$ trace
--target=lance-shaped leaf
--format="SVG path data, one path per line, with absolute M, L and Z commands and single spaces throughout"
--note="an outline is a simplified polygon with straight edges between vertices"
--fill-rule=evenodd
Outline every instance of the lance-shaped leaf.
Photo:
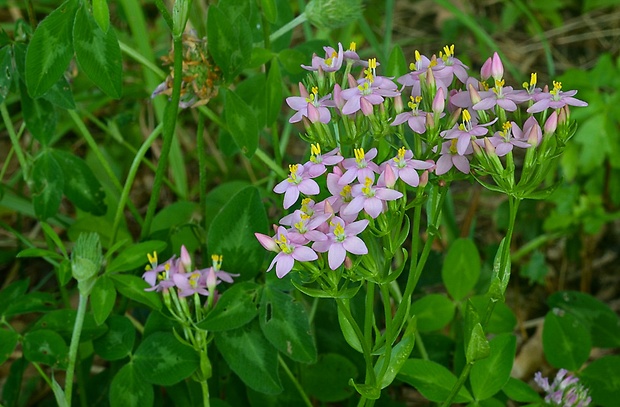
M 39 219 L 45 220 L 55 215 L 58 211 L 62 198 L 64 186 L 64 177 L 62 169 L 50 151 L 45 151 L 34 161 L 32 173 L 32 194 L 35 213 Z

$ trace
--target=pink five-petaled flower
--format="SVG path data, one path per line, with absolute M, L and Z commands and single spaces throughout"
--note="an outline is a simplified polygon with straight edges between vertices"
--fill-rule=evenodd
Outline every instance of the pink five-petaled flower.
M 454 75 L 464 84 L 469 76 L 467 72 L 468 67 L 462 63 L 459 59 L 454 56 L 454 43 L 450 46 L 444 46 L 443 51 L 439 53 L 440 57 L 437 61 L 437 64 L 431 67 L 431 68 L 436 79 L 448 85 L 452 83 Z
M 172 277 L 178 270 L 176 261 L 174 256 L 162 264 L 158 264 L 157 254 L 155 251 L 153 255 L 146 253 L 150 264 L 145 267 L 145 272 L 142 277 L 151 287 L 145 289 L 145 291 L 155 291 L 159 292 L 170 287 L 175 286 Z
M 292 223 L 293 228 L 288 231 L 288 237 L 290 241 L 297 244 L 304 245 L 311 241 L 320 241 L 326 239 L 325 234 L 317 230 L 316 229 L 327 221 L 332 215 L 328 213 L 318 214 L 312 216 L 300 210 L 296 210 L 292 215 L 288 221 Z
M 323 174 L 326 170 L 325 165 L 336 165 L 344 159 L 341 155 L 337 155 L 340 149 L 336 148 L 325 154 L 321 154 L 321 149 L 319 143 L 315 144 L 311 144 L 311 153 L 310 160 L 303 165 L 310 177 L 314 178 Z
M 502 130 L 495 133 L 490 139 L 491 144 L 495 147 L 495 153 L 500 157 L 505 155 L 512 151 L 514 146 L 522 148 L 529 148 L 533 146 L 527 142 L 519 139 L 522 133 L 518 126 L 515 122 L 505 122 L 502 127 Z
M 401 192 L 391 189 L 383 187 L 373 186 L 373 178 L 366 178 L 364 184 L 358 184 L 353 186 L 351 192 L 354 198 L 342 212 L 343 215 L 351 215 L 358 214 L 362 209 L 373 218 L 377 218 L 384 209 L 385 205 L 385 201 L 390 201 L 398 199 L 404 195 Z
M 459 155 L 464 155 L 470 145 L 472 139 L 487 134 L 489 130 L 485 127 L 492 125 L 497 119 L 497 118 L 490 122 L 483 125 L 473 124 L 471 115 L 466 108 L 462 112 L 463 123 L 449 130 L 441 132 L 441 136 L 448 140 L 453 139 L 457 139 L 456 147 Z
M 587 106 L 587 102 L 572 97 L 577 93 L 577 90 L 566 91 L 566 92 L 561 91 L 562 86 L 561 82 L 553 81 L 554 88 L 548 93 L 542 92 L 534 95 L 534 100 L 536 101 L 531 107 L 527 109 L 527 113 L 538 113 L 548 108 L 557 109 L 561 108 L 567 105 L 582 107 Z
M 365 77 L 356 82 L 350 75 L 349 80 L 350 87 L 349 89 L 342 90 L 341 95 L 346 102 L 342 109 L 342 113 L 346 115 L 351 115 L 361 110 L 363 114 L 367 116 L 373 114 L 373 105 L 378 105 L 384 102 L 384 97 L 395 97 L 400 95 L 395 84 L 390 79 L 382 77 L 377 77 L 375 73 L 377 64 L 375 58 L 369 60 L 369 65 L 365 71 Z
M 304 165 L 295 164 L 289 166 L 290 174 L 288 178 L 282 181 L 274 187 L 273 191 L 279 194 L 285 193 L 283 205 L 284 209 L 287 209 L 293 205 L 298 199 L 300 192 L 309 195 L 316 195 L 321 191 L 317 183 L 304 174 Z
M 435 163 L 413 159 L 413 154 L 411 150 L 406 150 L 405 147 L 401 147 L 398 151 L 397 155 L 392 159 L 383 164 L 382 166 L 390 166 L 393 170 L 396 179 L 400 178 L 407 184 L 413 187 L 417 187 L 419 184 L 419 175 L 416 170 L 427 170 L 433 167 Z M 382 184 L 384 176 L 382 174 L 379 180 L 378 184 Z
M 489 110 L 497 105 L 507 111 L 514 112 L 517 108 L 517 104 L 530 100 L 531 96 L 524 90 L 515 90 L 510 86 L 504 87 L 504 79 L 500 80 L 495 80 L 495 86 L 489 91 L 483 91 L 479 93 L 481 100 L 473 105 L 473 110 Z
M 285 102 L 293 109 L 297 111 L 289 120 L 290 123 L 295 123 L 301 121 L 303 117 L 306 117 L 313 123 L 319 122 L 324 123 L 329 123 L 331 116 L 328 107 L 334 107 L 335 105 L 334 101 L 330 100 L 331 94 L 329 94 L 319 99 L 318 96 L 318 88 L 314 87 L 310 90 L 313 92 L 309 95 L 304 85 L 300 83 L 299 86 L 301 96 L 288 97 Z
M 393 126 L 400 125 L 406 121 L 411 129 L 415 132 L 419 134 L 423 134 L 426 130 L 426 112 L 419 110 L 419 105 L 422 99 L 421 95 L 415 97 L 411 96 L 408 105 L 412 110 L 398 114 L 394 120 L 391 124 Z
M 174 283 L 178 290 L 178 295 L 181 297 L 186 297 L 197 293 L 206 296 L 210 295 L 208 294 L 206 282 L 206 276 L 198 270 L 196 270 L 189 273 L 176 273 L 172 276 Z
M 376 148 L 373 148 L 366 153 L 365 153 L 363 148 L 354 149 L 355 158 L 344 159 L 342 163 L 343 167 L 347 170 L 340 178 L 338 182 L 339 185 L 346 185 L 351 183 L 356 177 L 360 183 L 364 182 L 366 178 L 374 177 L 374 174 L 380 172 L 378 165 L 371 161 L 371 160 L 375 158 L 378 152 Z
M 205 277 L 207 290 L 209 293 L 209 295 L 216 295 L 217 293 L 215 287 L 223 281 L 229 283 L 233 283 L 233 277 L 238 277 L 240 274 L 234 274 L 221 270 L 221 264 L 224 256 L 215 254 L 212 257 L 212 267 L 200 271 Z
M 265 249 L 278 252 L 278 253 L 272 261 L 267 271 L 270 271 L 276 265 L 276 274 L 278 278 L 282 278 L 292 270 L 295 260 L 304 262 L 317 260 L 318 256 L 315 251 L 308 247 L 294 243 L 288 238 L 288 232 L 284 227 L 280 226 L 277 230 L 276 235 L 272 238 L 260 233 L 255 233 L 256 237 Z
M 314 54 L 312 58 L 311 66 L 301 65 L 304 69 L 312 71 L 317 71 L 321 70 L 324 72 L 333 72 L 338 71 L 341 67 L 343 62 L 344 56 L 343 48 L 341 42 L 338 45 L 338 51 L 331 47 L 324 47 L 325 54 L 325 58 L 322 58 Z
M 446 173 L 454 166 L 461 172 L 467 174 L 470 172 L 470 167 L 469 160 L 463 155 L 458 154 L 456 146 L 457 142 L 457 139 L 452 139 L 451 141 L 447 141 L 442 144 L 441 155 L 437 162 L 435 171 L 438 176 Z M 464 152 L 466 154 L 471 154 L 473 150 L 471 143 Z
M 312 245 L 313 249 L 321 253 L 328 252 L 328 263 L 331 269 L 335 270 L 343 264 L 345 260 L 347 252 L 358 255 L 363 255 L 369 253 L 365 244 L 357 235 L 363 231 L 367 227 L 370 222 L 366 219 L 346 224 L 344 220 L 338 217 L 334 217 L 330 222 L 330 231 L 327 236 L 328 240 L 316 242 Z

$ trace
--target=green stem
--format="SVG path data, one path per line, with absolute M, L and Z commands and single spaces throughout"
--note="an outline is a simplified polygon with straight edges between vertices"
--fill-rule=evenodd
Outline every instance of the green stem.
M 424 345 L 422 338 L 419 332 L 419 331 L 416 330 L 415 335 L 416 346 L 417 346 L 423 359 L 425 360 L 429 360 L 429 357 Z
M 164 114 L 163 133 L 163 145 L 159 164 L 156 172 L 151 195 L 148 206 L 144 224 L 141 235 L 141 239 L 145 239 L 149 235 L 151 226 L 155 212 L 164 176 L 167 169 L 170 153 L 175 132 L 176 122 L 178 113 L 181 87 L 182 83 L 182 75 L 183 51 L 182 36 L 174 37 L 174 71 L 173 88 L 170 102 L 166 106 Z
M 277 30 L 269 36 L 269 41 L 272 42 L 279 38 L 286 33 L 301 24 L 305 22 L 307 19 L 305 12 L 302 13 L 294 19 Z
M 452 404 L 452 400 L 456 397 L 460 389 L 464 384 L 472 368 L 473 363 L 467 363 L 463 369 L 457 381 L 453 387 L 450 394 L 446 400 L 442 405 L 442 407 L 448 407 Z
M 88 300 L 88 296 L 84 296 L 80 294 L 76 318 L 72 334 L 68 357 L 69 358 L 67 372 L 66 370 L 65 394 L 66 406 L 71 407 L 71 400 L 75 367 L 80 336 L 85 316 Z
M 364 330 L 364 340 L 368 349 L 372 349 L 372 336 L 374 321 L 374 300 L 375 288 L 374 283 L 367 281 L 367 286 L 365 307 Z M 371 357 L 370 359 L 371 363 L 366 365 L 366 384 L 369 384 L 373 386 L 376 384 L 376 380 Z
M 204 115 L 198 112 L 198 120 L 196 138 L 196 145 L 198 152 L 199 182 L 199 195 L 200 209 L 202 220 L 203 231 L 206 237 L 207 230 L 207 207 L 206 203 L 207 187 L 207 163 L 206 150 L 204 138 L 204 127 L 205 119 Z M 206 238 L 202 241 L 203 251 L 203 256 L 206 256 Z
M 389 366 L 391 361 L 392 345 L 396 339 L 393 335 L 392 329 L 393 325 L 391 310 L 389 286 L 386 283 L 379 286 L 381 291 L 383 306 L 384 304 L 385 332 L 385 344 L 384 363 L 381 370 L 377 376 L 380 383 Z
M 265 164 L 281 178 L 287 178 L 288 174 L 284 171 L 282 167 L 277 165 L 278 164 L 274 161 L 265 153 L 258 147 L 254 155 L 259 159 Z
M 207 380 L 202 380 L 200 383 L 202 391 L 203 397 L 203 406 L 206 407 L 210 407 L 210 398 L 209 389 L 208 385 Z
M 123 42 L 119 41 L 120 48 L 122 52 L 123 52 L 131 58 L 142 65 L 150 70 L 158 77 L 163 80 L 166 76 L 165 72 L 156 65 L 141 54 L 139 52 Z
M 278 354 L 278 360 L 280 365 L 284 370 L 298 391 L 306 406 L 313 407 L 312 403 L 306 394 L 303 388 L 297 379 L 293 374 L 279 353 Z
M 110 244 L 114 244 L 122 216 L 125 204 L 128 200 L 132 185 L 141 162 L 151 145 L 162 130 L 163 124 L 160 123 L 144 142 L 134 157 L 134 159 L 128 173 L 123 190 L 119 199 L 119 203 L 114 218 L 111 236 Z
M 22 170 L 22 175 L 25 181 L 28 171 L 28 165 L 24 154 L 19 143 L 19 138 L 14 128 L 9 114 L 4 101 L 0 106 L 0 111 L 11 142 L 19 163 Z

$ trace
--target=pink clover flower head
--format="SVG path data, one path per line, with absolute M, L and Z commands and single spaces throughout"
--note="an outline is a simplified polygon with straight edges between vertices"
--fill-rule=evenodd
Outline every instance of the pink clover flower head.
M 490 122 L 482 125 L 474 124 L 471 115 L 467 109 L 463 109 L 462 114 L 463 122 L 459 125 L 449 130 L 441 132 L 441 136 L 446 139 L 457 139 L 457 151 L 460 156 L 466 154 L 466 150 L 470 147 L 471 140 L 489 133 L 487 127 L 491 125 L 497 121 L 497 118 Z
M 295 123 L 301 121 L 303 117 L 306 117 L 313 123 L 319 122 L 327 124 L 331 119 L 331 114 L 328 107 L 335 107 L 335 102 L 329 98 L 331 98 L 331 93 L 319 99 L 318 96 L 318 88 L 313 86 L 311 95 L 308 93 L 303 84 L 299 83 L 299 87 L 301 96 L 288 97 L 285 102 L 293 109 L 297 111 L 289 120 L 290 123 Z
M 365 71 L 365 77 L 357 81 L 349 81 L 358 85 L 341 91 L 341 96 L 346 102 L 342 108 L 342 113 L 346 115 L 351 115 L 361 110 L 363 114 L 367 116 L 373 114 L 373 106 L 383 103 L 385 97 L 395 97 L 400 95 L 396 85 L 388 78 L 376 76 L 376 71 L 377 63 L 375 58 L 369 60 L 369 65 Z
M 422 99 L 421 95 L 416 97 L 410 96 L 410 100 L 408 106 L 413 110 L 398 114 L 394 120 L 391 125 L 396 126 L 401 124 L 407 122 L 410 128 L 415 132 L 419 134 L 425 133 L 426 129 L 426 112 L 419 110 L 419 105 Z
M 334 217 L 330 222 L 330 231 L 327 236 L 328 240 L 313 243 L 312 248 L 318 252 L 323 253 L 328 252 L 328 264 L 331 269 L 335 270 L 345 262 L 347 252 L 358 255 L 368 254 L 368 250 L 365 244 L 357 235 L 368 227 L 369 221 L 365 219 L 347 224 L 342 218 Z
M 267 271 L 270 271 L 275 265 L 276 269 L 276 274 L 278 278 L 282 278 L 292 270 L 295 260 L 304 262 L 317 260 L 318 256 L 315 251 L 308 247 L 294 243 L 288 238 L 288 232 L 284 227 L 280 226 L 277 231 L 274 240 L 278 245 L 281 251 L 278 253 L 272 261 Z
M 496 154 L 501 157 L 512 151 L 514 146 L 522 148 L 530 148 L 532 145 L 520 139 L 522 133 L 518 126 L 515 122 L 505 122 L 502 127 L 502 129 L 494 134 L 490 139 L 491 144 L 495 147 Z M 516 138 L 515 134 L 520 136 Z
M 401 147 L 398 151 L 396 156 L 382 165 L 391 167 L 394 172 L 396 179 L 402 179 L 407 184 L 413 187 L 417 187 L 420 181 L 418 172 L 415 170 L 429 170 L 435 165 L 432 161 L 430 162 L 413 159 L 413 152 L 410 150 L 406 150 L 405 147 Z M 382 185 L 384 176 L 382 172 L 377 185 Z
M 290 174 L 288 178 L 282 181 L 274 187 L 273 191 L 279 194 L 284 193 L 284 209 L 288 209 L 296 202 L 299 197 L 300 192 L 306 195 L 316 195 L 321 191 L 318 185 L 314 180 L 310 179 L 309 175 L 305 174 L 303 165 L 296 164 L 289 166 Z
M 364 184 L 357 184 L 352 187 L 352 192 L 353 199 L 346 208 L 341 211 L 342 215 L 357 215 L 362 209 L 370 216 L 374 219 L 378 217 L 386 208 L 385 202 L 395 200 L 400 198 L 404 195 L 398 191 L 384 187 L 374 186 L 373 184 L 374 178 L 366 178 Z
M 351 183 L 356 177 L 359 183 L 363 183 L 366 178 L 374 178 L 374 173 L 378 174 L 380 171 L 379 166 L 370 160 L 375 158 L 378 152 L 376 148 L 373 148 L 366 153 L 362 147 L 354 149 L 355 158 L 348 158 L 343 160 L 342 165 L 346 171 L 340 178 L 338 182 L 339 185 L 346 185 Z
M 345 158 L 338 154 L 340 148 L 336 148 L 325 154 L 321 154 L 321 150 L 320 146 L 317 142 L 316 144 L 311 144 L 311 153 L 310 160 L 304 164 L 305 170 L 312 179 L 323 174 L 326 170 L 326 165 L 335 165 L 341 162 Z
M 155 291 L 160 292 L 175 285 L 172 279 L 173 275 L 178 272 L 176 257 L 174 256 L 162 264 L 158 264 L 157 253 L 153 251 L 153 255 L 147 253 L 147 257 L 150 263 L 145 267 L 145 271 L 141 277 L 151 286 L 144 291 Z
M 467 79 L 469 76 L 467 72 L 468 67 L 462 63 L 459 59 L 454 56 L 454 44 L 448 46 L 444 46 L 443 51 L 439 52 L 440 57 L 437 61 L 437 64 L 431 67 L 436 80 L 438 80 L 446 84 L 451 84 L 455 75 L 462 83 L 466 83 Z
M 448 172 L 452 167 L 456 167 L 461 172 L 468 175 L 470 171 L 470 166 L 468 158 L 464 155 L 459 154 L 456 147 L 457 139 L 451 139 L 453 140 L 442 143 L 441 155 L 436 164 L 435 173 L 438 175 L 442 175 Z M 465 154 L 473 154 L 473 149 L 470 143 L 464 153 Z
M 495 107 L 496 105 L 499 106 L 505 110 L 511 112 L 517 110 L 517 104 L 530 100 L 530 96 L 525 90 L 515 90 L 510 86 L 504 87 L 504 80 L 495 80 L 495 86 L 489 91 L 478 92 L 482 100 L 473 105 L 473 110 L 488 110 Z
M 587 102 L 572 97 L 577 93 L 577 90 L 561 91 L 562 87 L 561 82 L 553 81 L 554 89 L 548 92 L 542 92 L 534 95 L 533 98 L 535 102 L 531 107 L 527 109 L 527 113 L 537 113 L 545 110 L 548 108 L 559 109 L 567 105 L 573 106 L 584 107 L 588 105 Z
M 535 373 L 534 380 L 546 393 L 545 402 L 554 407 L 588 407 L 592 400 L 589 394 L 589 389 L 579 383 L 579 379 L 571 374 L 566 369 L 560 369 L 557 374 L 552 383 L 550 385 L 548 378 L 542 376 L 541 372 Z
M 319 71 L 320 68 L 324 72 L 333 72 L 337 71 L 341 68 L 344 58 L 344 53 L 342 44 L 338 42 L 338 52 L 333 48 L 328 46 L 324 48 L 325 54 L 325 58 L 322 58 L 314 54 L 312 58 L 311 66 L 301 65 L 301 67 L 307 70 L 312 71 Z

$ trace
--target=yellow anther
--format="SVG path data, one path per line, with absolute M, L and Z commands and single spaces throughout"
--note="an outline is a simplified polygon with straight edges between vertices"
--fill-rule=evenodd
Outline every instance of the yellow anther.
M 349 51 L 351 51 L 355 52 L 356 50 L 356 43 L 352 41 L 349 46 Z
M 464 124 L 466 122 L 470 122 L 471 120 L 471 116 L 467 109 L 464 109 L 462 112 L 462 116 Z
M 549 92 L 553 95 L 557 95 L 558 93 L 562 88 L 562 83 L 558 81 L 553 81 L 553 84 L 554 88 Z
M 345 185 L 342 189 L 340 193 L 341 196 L 343 197 L 347 197 L 350 195 L 351 191 L 351 186 L 349 185 Z M 331 222 L 330 223 L 331 225 Z
M 397 157 L 401 160 L 405 158 L 404 157 L 406 152 L 406 150 L 404 146 L 398 149 Z
M 504 86 L 505 82 L 503 79 L 501 80 L 495 80 L 495 86 L 498 88 L 500 88 Z
M 311 216 L 309 214 L 303 213 L 299 215 L 302 220 L 307 220 L 311 218 Z
M 372 58 L 368 60 L 369 64 L 369 68 L 373 70 L 376 69 L 377 65 L 377 63 L 376 58 Z
M 454 44 L 453 44 L 449 46 L 447 45 L 443 47 L 443 54 L 440 50 L 440 57 L 445 60 L 450 57 L 454 55 Z
M 344 233 L 344 228 L 341 223 L 338 223 L 335 227 L 333 232 L 335 236 L 342 236 Z M 333 224 L 332 225 L 333 227 Z
M 303 221 L 300 221 L 296 223 L 295 222 L 294 226 L 297 230 L 301 232 L 305 229 L 305 225 Z
M 371 178 L 367 177 L 366 178 L 364 183 L 364 187 L 362 187 L 362 193 L 366 195 L 370 195 L 372 191 L 372 188 L 371 188 L 373 181 Z
M 333 51 L 331 55 L 331 58 L 336 58 L 338 55 L 339 54 L 335 51 Z
M 535 73 L 531 73 L 530 84 L 531 87 L 534 87 L 537 83 L 537 73 L 533 72 Z
M 354 149 L 355 158 L 358 163 L 364 160 L 365 154 L 364 149 L 362 148 L 356 148 L 358 149 Z
M 418 50 L 415 50 L 414 54 L 415 58 L 416 63 L 417 62 L 420 62 L 422 58 L 421 59 L 421 55 Z
M 409 69 L 413 71 L 417 70 L 416 69 L 416 67 L 415 62 L 414 64 L 413 62 L 409 64 Z
M 311 155 L 316 156 L 321 154 L 321 151 L 320 146 L 317 142 L 317 144 L 311 144 Z
M 509 122 L 505 122 L 502 126 L 504 132 L 506 132 L 510 130 L 512 126 L 513 125 Z
M 297 164 L 292 164 L 294 165 L 289 165 L 289 170 L 291 174 L 292 175 L 296 174 L 299 165 Z
M 315 86 L 311 88 L 311 92 L 315 95 L 318 94 L 318 87 Z
M 153 264 L 157 264 L 158 259 L 157 257 L 157 253 L 155 250 L 152 255 L 148 253 L 147 252 L 147 256 L 149 263 Z
M 457 144 L 458 138 L 454 138 L 456 139 L 452 139 L 451 142 L 449 149 L 451 154 L 454 155 L 458 153 L 457 146 Z

